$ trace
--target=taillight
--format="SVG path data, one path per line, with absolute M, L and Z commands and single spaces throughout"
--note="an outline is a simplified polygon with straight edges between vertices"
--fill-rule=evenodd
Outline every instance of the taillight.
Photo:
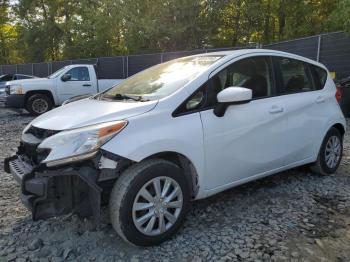
M 338 103 L 341 101 L 342 97 L 342 90 L 340 86 L 340 85 L 337 84 L 336 87 L 336 92 L 335 96 Z

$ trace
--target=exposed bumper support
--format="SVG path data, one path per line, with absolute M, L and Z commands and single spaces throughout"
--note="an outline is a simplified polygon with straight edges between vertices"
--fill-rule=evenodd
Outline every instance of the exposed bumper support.
M 97 184 L 99 173 L 94 167 L 91 161 L 85 165 L 70 167 L 68 166 L 56 169 L 50 169 L 31 166 L 19 154 L 5 159 L 4 166 L 5 171 L 12 174 L 17 182 L 21 185 L 21 201 L 31 210 L 33 220 L 66 214 L 72 212 L 76 213 L 82 217 L 88 217 L 92 215 L 95 223 L 98 223 L 100 217 L 101 197 L 102 190 Z

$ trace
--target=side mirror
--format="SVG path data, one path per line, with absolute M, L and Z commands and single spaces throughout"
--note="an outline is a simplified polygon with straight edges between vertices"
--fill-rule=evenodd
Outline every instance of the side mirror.
M 214 114 L 219 117 L 223 117 L 229 105 L 241 104 L 248 103 L 251 101 L 252 97 L 252 90 L 247 88 L 241 87 L 228 87 L 218 93 L 217 97 L 218 103 L 215 107 L 214 110 Z
M 71 80 L 71 75 L 69 74 L 64 74 L 61 78 L 62 81 L 65 82 Z

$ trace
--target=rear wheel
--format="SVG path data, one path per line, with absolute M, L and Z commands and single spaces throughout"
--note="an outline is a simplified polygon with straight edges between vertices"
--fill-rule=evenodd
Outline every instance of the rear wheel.
M 331 128 L 327 133 L 322 143 L 317 160 L 312 167 L 312 171 L 325 175 L 331 174 L 335 172 L 339 166 L 342 157 L 343 145 L 343 137 L 339 131 L 335 128 Z
M 52 101 L 47 95 L 43 94 L 33 94 L 35 95 L 31 95 L 27 100 L 26 105 L 26 109 L 33 115 L 39 115 L 44 113 L 52 109 L 53 105 Z
M 156 245 L 168 239 L 177 232 L 179 228 L 183 223 L 189 207 L 190 197 L 189 187 L 183 173 L 182 169 L 171 162 L 160 159 L 152 159 L 136 164 L 125 171 L 115 184 L 110 197 L 110 212 L 112 225 L 119 235 L 125 240 L 135 245 L 144 246 Z

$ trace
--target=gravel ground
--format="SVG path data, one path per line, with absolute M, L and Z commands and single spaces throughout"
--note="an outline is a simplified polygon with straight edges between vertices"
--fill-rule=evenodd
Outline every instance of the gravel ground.
M 19 201 L 19 188 L 12 177 L 2 170 L 3 158 L 15 151 L 22 129 L 32 118 L 27 115 L 0 108 L 0 252 L 0 261 L 175 261 L 315 261 L 349 261 L 350 253 L 350 165 L 350 133 L 346 134 L 343 160 L 337 173 L 330 176 L 322 176 L 310 173 L 306 168 L 294 169 L 235 188 L 208 199 L 195 202 L 182 230 L 172 239 L 159 246 L 147 248 L 139 248 L 127 245 L 114 232 L 109 221 L 108 209 L 104 208 L 102 221 L 97 230 L 89 230 L 89 221 L 85 220 L 81 221 L 74 215 L 33 222 L 29 213 Z

